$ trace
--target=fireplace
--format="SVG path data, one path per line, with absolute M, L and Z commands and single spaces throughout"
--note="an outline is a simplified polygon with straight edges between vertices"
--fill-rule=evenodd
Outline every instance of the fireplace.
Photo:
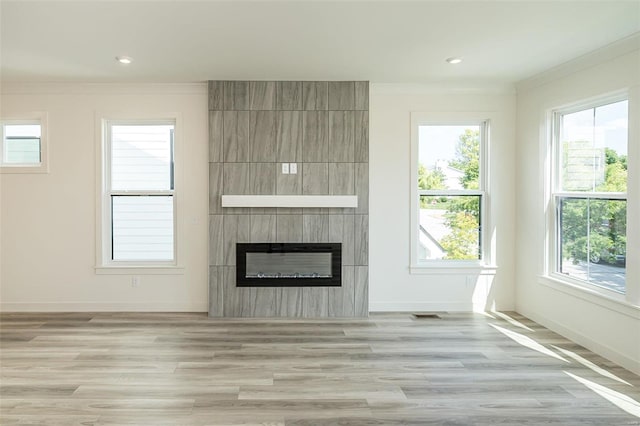
M 341 243 L 236 243 L 236 287 L 274 287 L 341 286 Z

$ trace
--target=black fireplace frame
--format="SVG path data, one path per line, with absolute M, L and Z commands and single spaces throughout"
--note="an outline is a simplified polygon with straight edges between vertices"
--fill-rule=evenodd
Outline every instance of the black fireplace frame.
M 315 287 L 319 286 L 336 287 L 341 287 L 341 243 L 236 243 L 236 287 Z M 331 253 L 331 277 L 293 277 L 261 278 L 246 277 L 246 254 L 249 253 L 290 253 L 302 252 Z

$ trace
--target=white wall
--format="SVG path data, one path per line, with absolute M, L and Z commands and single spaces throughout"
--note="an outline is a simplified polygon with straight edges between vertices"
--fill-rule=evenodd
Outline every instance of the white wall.
M 517 234 L 516 305 L 517 311 L 627 368 L 640 374 L 640 291 L 640 225 L 637 219 L 640 215 L 640 144 L 638 139 L 640 108 L 640 44 L 636 38 L 579 60 L 520 84 L 518 88 L 517 148 L 517 207 L 518 223 Z M 586 291 L 569 288 L 541 277 L 544 273 L 545 229 L 545 171 L 547 133 L 545 114 L 554 108 L 619 90 L 629 90 L 631 94 L 629 122 L 631 128 L 629 144 L 628 215 L 627 280 L 628 295 L 625 303 L 618 303 L 593 295 Z
M 208 292 L 207 276 L 208 206 L 208 141 L 207 91 L 206 84 L 178 85 L 93 85 L 67 84 L 5 85 L 1 89 L 0 116 L 14 116 L 35 111 L 47 112 L 48 121 L 49 153 L 49 174 L 2 174 L 0 182 L 0 309 L 7 311 L 80 311 L 103 310 L 158 311 L 206 311 Z M 96 156 L 99 152 L 96 113 L 144 115 L 177 113 L 182 117 L 182 140 L 176 140 L 181 158 L 177 158 L 176 173 L 182 173 L 182 187 L 178 188 L 178 219 L 183 232 L 178 237 L 177 243 L 181 245 L 183 273 L 176 275 L 141 275 L 140 285 L 134 289 L 131 284 L 131 275 L 96 275 L 94 268 L 96 264 Z
M 514 190 L 515 156 L 515 94 L 502 90 L 481 94 L 446 93 L 412 87 L 371 84 L 370 100 L 370 311 L 427 310 L 466 311 L 491 309 L 510 310 L 514 308 L 514 254 L 515 194 Z M 432 112 L 439 117 L 448 112 L 486 113 L 487 118 L 491 117 L 489 184 L 489 217 L 486 221 L 494 263 L 498 266 L 495 276 L 457 270 L 449 271 L 438 270 L 428 274 L 413 274 L 409 272 L 410 256 L 411 112 Z

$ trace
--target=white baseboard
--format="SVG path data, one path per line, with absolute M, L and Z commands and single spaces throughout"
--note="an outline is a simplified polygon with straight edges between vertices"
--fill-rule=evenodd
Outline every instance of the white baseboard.
M 572 341 L 581 345 L 593 352 L 627 369 L 636 374 L 640 375 L 640 360 L 628 356 L 581 333 L 565 326 L 555 321 L 525 310 L 519 310 L 518 312 L 528 318 L 553 331 Z
M 52 303 L 0 303 L 0 312 L 208 312 L 208 305 L 206 302 L 188 303 L 169 303 L 165 302 L 139 303 L 107 303 L 85 302 L 56 302 Z
M 474 306 L 472 302 L 372 302 L 368 303 L 370 312 L 439 312 L 445 311 L 450 312 L 474 312 Z

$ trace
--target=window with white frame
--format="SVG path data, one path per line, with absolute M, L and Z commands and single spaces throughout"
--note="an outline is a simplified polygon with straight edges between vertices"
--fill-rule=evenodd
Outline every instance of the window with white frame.
M 551 254 L 552 272 L 562 278 L 578 283 L 593 285 L 619 293 L 626 293 L 627 188 L 628 100 L 617 98 L 555 111 L 554 116 L 553 148 L 554 160 L 552 187 L 552 222 L 554 226 Z
M 477 263 L 483 259 L 483 242 L 482 227 L 485 193 L 485 162 L 484 158 L 487 136 L 487 122 L 444 123 L 434 124 L 417 123 L 417 159 L 417 167 L 413 177 L 416 190 L 414 208 L 416 210 L 414 228 L 414 262 L 415 266 L 433 264 L 433 261 L 464 261 Z
M 174 264 L 176 259 L 175 234 L 176 227 L 174 173 L 174 121 L 148 121 L 106 121 L 104 125 L 103 222 L 103 264 L 108 265 L 153 265 Z
M 43 134 L 43 125 L 40 118 L 26 119 L 4 120 L 0 121 L 0 166 L 3 172 L 29 172 L 46 171 L 46 140 Z

